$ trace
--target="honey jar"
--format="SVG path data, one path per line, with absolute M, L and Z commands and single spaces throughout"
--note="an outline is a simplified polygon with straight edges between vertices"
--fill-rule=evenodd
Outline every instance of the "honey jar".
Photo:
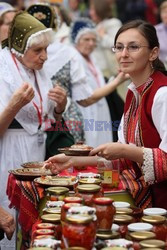
M 65 187 L 49 187 L 49 189 L 48 187 L 46 191 L 47 193 L 48 198 L 49 196 L 49 200 L 54 201 L 63 201 L 65 197 L 69 195 L 69 189 Z

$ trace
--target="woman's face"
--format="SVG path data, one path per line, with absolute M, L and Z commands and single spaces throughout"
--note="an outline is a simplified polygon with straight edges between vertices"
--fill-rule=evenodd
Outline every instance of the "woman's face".
M 141 73 L 145 71 L 143 70 L 149 69 L 150 71 L 150 61 L 153 56 L 153 52 L 149 49 L 149 45 L 148 42 L 144 36 L 142 36 L 140 32 L 136 29 L 129 29 L 129 30 L 122 32 L 118 37 L 116 42 L 116 46 L 121 47 L 125 47 L 122 51 L 116 52 L 116 57 L 122 71 L 131 75 L 138 74 L 143 74 Z M 127 46 L 131 46 L 131 48 L 135 48 L 137 45 L 139 49 L 135 51 L 128 51 Z
M 162 22 L 166 25 L 167 25 L 167 7 L 163 9 L 162 9 L 160 14 Z
M 48 43 L 44 42 L 37 45 L 34 45 L 27 50 L 25 54 L 22 58 L 19 58 L 23 65 L 30 69 L 34 70 L 38 70 L 42 69 L 44 63 L 47 59 L 47 51 Z
M 0 41 L 2 41 L 8 38 L 8 34 L 9 26 L 13 20 L 14 16 L 15 16 L 16 12 L 12 11 L 5 13 L 3 17 L 3 23 L 0 27 Z
M 92 33 L 86 33 L 88 34 L 81 35 L 81 36 L 76 46 L 76 47 L 81 54 L 85 57 L 90 57 L 88 56 L 92 53 L 96 46 L 96 35 Z

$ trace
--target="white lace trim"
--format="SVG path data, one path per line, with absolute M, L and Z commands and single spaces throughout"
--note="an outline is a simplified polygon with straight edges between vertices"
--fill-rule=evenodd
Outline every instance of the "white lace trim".
M 142 168 L 143 173 L 145 182 L 150 183 L 148 184 L 153 184 L 153 183 L 155 180 L 154 169 L 153 158 L 153 154 L 152 149 L 148 148 L 143 148 L 143 165 L 141 166 Z

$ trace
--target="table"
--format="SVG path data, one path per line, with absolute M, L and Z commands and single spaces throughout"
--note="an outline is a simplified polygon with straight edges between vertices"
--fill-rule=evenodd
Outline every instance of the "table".
M 27 249 L 27 243 L 30 237 L 30 233 L 32 228 L 32 224 L 33 226 L 39 218 L 39 208 L 40 202 L 44 196 L 45 194 L 45 188 L 32 181 L 25 181 L 19 180 L 12 174 L 10 174 L 8 178 L 7 193 L 8 197 L 10 201 L 10 207 L 14 207 L 18 212 L 18 223 L 20 224 L 22 233 L 23 241 L 23 243 L 21 247 L 20 246 L 16 249 L 22 250 Z M 109 191 L 105 193 L 106 196 L 110 196 L 113 200 L 117 201 L 121 201 L 121 200 L 129 202 L 132 205 L 134 205 L 133 200 L 130 194 L 124 190 L 120 190 L 118 191 Z M 89 166 L 84 170 L 75 170 L 72 174 L 73 175 L 77 175 L 78 172 L 92 172 L 96 173 L 97 171 L 95 167 Z M 62 175 L 71 175 L 71 172 L 70 174 L 67 170 L 62 173 Z M 18 245 L 20 244 L 19 242 Z

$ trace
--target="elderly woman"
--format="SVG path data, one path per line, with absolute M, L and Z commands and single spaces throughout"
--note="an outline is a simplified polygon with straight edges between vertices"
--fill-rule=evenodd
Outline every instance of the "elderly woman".
M 8 206 L 7 198 L 5 194 L 8 172 L 9 169 L 19 168 L 23 162 L 32 161 L 43 161 L 45 157 L 45 144 L 46 136 L 45 132 L 46 122 L 48 128 L 48 119 L 53 120 L 60 120 L 62 112 L 65 108 L 66 102 L 66 92 L 61 87 L 57 86 L 53 88 L 51 81 L 47 77 L 45 73 L 42 69 L 43 65 L 47 58 L 46 50 L 48 46 L 52 41 L 52 30 L 47 28 L 40 22 L 26 12 L 21 12 L 16 15 L 11 25 L 8 40 L 8 45 L 0 53 L 0 80 L 3 90 L 0 94 L 0 111 L 2 112 L 7 105 L 14 92 L 17 93 L 17 98 L 15 104 L 8 109 L 9 113 L 5 122 L 1 123 L 0 154 L 0 166 L 1 170 L 0 181 L 2 187 L 0 196 L 1 204 L 4 208 Z
M 8 32 L 9 26 L 11 23 L 16 13 L 16 10 L 9 4 L 5 2 L 0 2 L 0 48 L 1 50 L 1 45 L 2 41 L 6 39 L 8 36 Z
M 89 145 L 94 146 L 94 147 L 103 143 L 107 142 L 109 138 L 113 141 L 112 131 L 114 126 L 116 130 L 118 125 L 113 124 L 111 120 L 109 109 L 106 99 L 104 97 L 109 94 L 120 84 L 121 80 L 120 75 L 107 85 L 105 82 L 102 73 L 98 66 L 98 64 L 91 55 L 96 46 L 97 38 L 95 29 L 94 25 L 91 20 L 81 18 L 74 22 L 71 28 L 71 39 L 75 47 L 78 51 L 80 53 L 80 57 L 84 66 L 85 71 L 86 75 L 86 79 L 87 83 L 94 93 L 92 96 L 84 100 L 79 101 L 78 104 L 84 118 L 86 142 Z M 97 99 L 95 94 L 96 91 L 102 94 Z

